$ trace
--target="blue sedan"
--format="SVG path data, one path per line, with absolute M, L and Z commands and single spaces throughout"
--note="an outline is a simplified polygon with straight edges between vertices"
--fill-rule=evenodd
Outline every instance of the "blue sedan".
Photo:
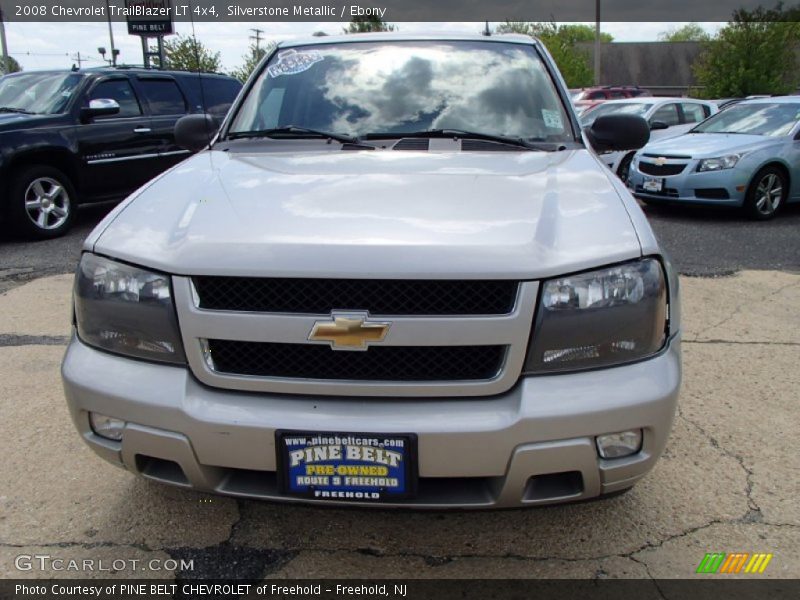
M 746 101 L 731 107 L 709 118 L 684 135 L 648 144 L 636 154 L 632 162 L 628 184 L 635 196 L 648 203 L 667 202 L 680 202 L 725 205 L 743 207 L 750 216 L 757 219 L 771 219 L 785 203 L 800 201 L 800 97 L 774 97 Z

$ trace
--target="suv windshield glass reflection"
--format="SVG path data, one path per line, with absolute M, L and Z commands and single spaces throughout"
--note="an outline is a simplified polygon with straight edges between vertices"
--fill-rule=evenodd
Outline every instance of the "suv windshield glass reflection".
M 31 73 L 27 74 L 8 76 L 0 79 L 0 108 L 22 112 L 41 114 L 52 114 L 64 112 L 75 90 L 83 75 L 75 73 Z
M 370 42 L 312 45 L 279 51 L 262 72 L 237 114 L 230 129 L 231 134 L 293 126 L 340 134 L 360 136 L 371 133 L 401 134 L 438 129 L 454 129 L 533 140 L 560 142 L 572 140 L 569 122 L 549 76 L 533 46 L 500 42 L 415 41 L 411 42 Z

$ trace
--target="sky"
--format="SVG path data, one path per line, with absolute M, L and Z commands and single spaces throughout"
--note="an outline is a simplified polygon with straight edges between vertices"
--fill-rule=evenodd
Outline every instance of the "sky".
M 72 67 L 78 52 L 87 59 L 83 66 L 102 66 L 102 60 L 97 47 L 110 48 L 107 23 L 28 23 L 14 22 L 5 24 L 9 54 L 18 60 L 24 70 Z M 340 33 L 345 24 L 340 22 L 268 22 L 264 23 L 244 22 L 227 22 L 223 23 L 195 23 L 195 34 L 209 49 L 220 52 L 224 71 L 229 71 L 242 63 L 242 56 L 247 52 L 252 28 L 263 29 L 263 39 L 276 41 L 308 36 L 315 31 L 324 31 L 330 34 Z M 687 24 L 683 22 L 632 23 L 628 22 L 620 23 L 602 23 L 602 30 L 614 36 L 615 41 L 655 41 L 659 33 Z M 477 33 L 483 30 L 485 24 L 472 22 L 426 23 L 396 23 L 401 33 L 432 32 L 456 32 Z M 113 23 L 115 44 L 121 52 L 119 61 L 134 64 L 142 64 L 141 42 L 138 37 L 128 35 L 125 22 Z M 175 23 L 176 32 L 186 35 L 192 34 L 191 23 Z M 706 30 L 713 34 L 721 23 L 700 23 Z

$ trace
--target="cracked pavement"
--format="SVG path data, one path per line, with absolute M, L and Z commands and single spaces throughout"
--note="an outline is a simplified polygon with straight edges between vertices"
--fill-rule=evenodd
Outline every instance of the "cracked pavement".
M 58 367 L 69 331 L 70 275 L 39 278 L 0 295 L 0 424 L 0 479 L 7 483 L 0 494 L 0 577 L 51 577 L 77 574 L 52 571 L 16 571 L 13 558 L 21 554 L 43 554 L 74 559 L 194 560 L 194 570 L 179 572 L 123 569 L 120 574 L 151 577 L 357 577 L 362 576 L 455 578 L 486 577 L 663 578 L 692 576 L 705 552 L 771 552 L 775 555 L 765 576 L 800 578 L 800 507 L 796 501 L 800 464 L 795 441 L 799 429 L 800 349 L 800 275 L 776 271 L 745 271 L 727 278 L 682 278 L 684 329 L 684 386 L 667 451 L 652 473 L 626 495 L 601 501 L 532 509 L 485 512 L 421 512 L 302 507 L 210 496 L 161 485 L 131 476 L 95 457 L 74 432 L 62 395 Z

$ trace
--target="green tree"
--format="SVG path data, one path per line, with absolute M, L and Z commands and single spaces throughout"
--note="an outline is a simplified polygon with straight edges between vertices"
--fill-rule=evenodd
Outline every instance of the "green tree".
M 364 16 L 360 17 L 354 17 L 347 27 L 342 30 L 347 34 L 357 33 L 378 32 L 390 32 L 396 30 L 396 26 L 392 24 L 388 24 L 377 16 Z
M 239 67 L 230 72 L 231 75 L 243 82 L 246 81 L 265 55 L 270 54 L 276 47 L 276 42 L 268 42 L 265 47 L 256 46 L 255 42 L 250 45 L 248 53 L 243 56 L 243 64 Z
M 559 35 L 565 36 L 577 42 L 594 42 L 595 38 L 595 28 L 589 25 L 573 24 L 565 24 L 558 27 Z M 600 36 L 600 42 L 607 43 L 613 42 L 613 35 L 601 31 Z
M 583 87 L 593 85 L 593 74 L 589 64 L 590 55 L 587 50 L 579 48 L 577 44 L 586 40 L 587 31 L 591 32 L 591 39 L 594 40 L 594 31 L 590 26 L 570 25 L 557 25 L 553 22 L 542 23 L 536 22 L 518 22 L 509 21 L 496 27 L 496 33 L 516 33 L 534 36 L 541 40 L 552 56 L 569 87 Z M 606 40 L 611 41 L 612 37 L 608 34 Z
M 18 72 L 23 70 L 21 66 L 15 58 L 8 56 L 7 59 L 8 62 L 7 65 L 3 63 L 2 57 L 0 57 L 0 73 L 5 74 Z
M 690 23 L 679 28 L 673 28 L 659 33 L 658 38 L 659 41 L 670 42 L 705 41 L 711 40 L 711 35 L 696 23 Z
M 214 53 L 193 36 L 186 36 L 178 35 L 164 40 L 165 68 L 176 70 L 199 72 L 218 72 L 221 68 L 221 60 L 219 52 Z
M 797 65 L 796 50 L 800 37 L 800 25 L 797 8 L 785 11 L 780 4 L 774 9 L 759 8 L 752 11 L 740 10 L 734 13 L 733 20 L 720 30 L 714 39 L 704 43 L 704 49 L 692 67 L 698 82 L 703 88 L 704 97 L 738 97 L 756 94 L 784 94 L 795 90 L 800 82 L 800 72 Z

